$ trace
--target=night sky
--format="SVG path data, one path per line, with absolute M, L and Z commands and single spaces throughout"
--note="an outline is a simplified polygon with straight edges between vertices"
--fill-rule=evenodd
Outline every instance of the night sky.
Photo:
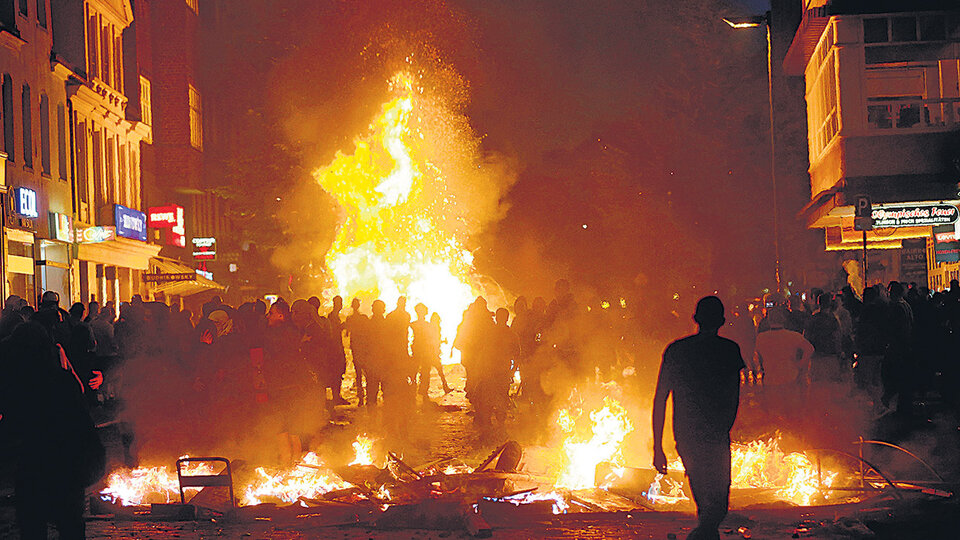
M 249 155 L 258 156 L 267 143 L 292 165 L 287 169 L 252 158 L 232 176 L 250 184 L 240 191 L 264 194 L 251 208 L 272 208 L 278 195 L 290 199 L 290 183 L 305 182 L 310 171 L 329 162 L 337 150 L 349 149 L 385 100 L 385 82 L 407 55 L 430 59 L 433 75 L 447 76 L 446 65 L 466 81 L 465 111 L 485 150 L 516 163 L 517 181 L 502 197 L 505 217 L 468 241 L 480 272 L 514 294 L 551 295 L 553 281 L 563 276 L 583 285 L 583 295 L 613 296 L 637 287 L 664 297 L 682 291 L 685 298 L 713 290 L 743 299 L 774 285 L 766 75 L 766 44 L 763 29 L 733 30 L 721 21 L 724 16 L 762 13 L 767 5 L 754 0 L 594 0 L 382 0 L 368 3 L 292 1 L 272 19 L 254 2 L 248 11 L 233 11 L 217 68 L 225 79 L 252 81 L 243 108 L 251 119 L 238 143 L 250 145 Z M 329 244 L 336 223 L 334 213 L 304 219 L 283 209 L 275 215 L 287 215 L 287 238 Z M 289 179 L 262 189 L 264 176 Z M 258 77 L 261 63 L 270 63 L 269 77 Z M 258 110 L 262 95 L 269 109 Z

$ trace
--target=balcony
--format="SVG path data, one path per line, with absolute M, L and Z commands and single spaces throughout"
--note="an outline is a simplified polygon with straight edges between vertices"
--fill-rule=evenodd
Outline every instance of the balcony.
M 871 99 L 867 107 L 867 125 L 870 130 L 887 134 L 893 132 L 917 132 L 950 130 L 960 127 L 960 98 L 946 98 L 931 100 L 879 99 Z

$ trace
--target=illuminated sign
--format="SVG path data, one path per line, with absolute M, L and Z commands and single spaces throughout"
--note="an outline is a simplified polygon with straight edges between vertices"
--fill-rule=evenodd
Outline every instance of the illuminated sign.
M 50 212 L 49 215 L 49 226 L 54 238 L 57 240 L 65 242 L 73 242 L 74 237 L 72 227 L 72 221 L 70 216 L 58 213 Z
M 934 244 L 934 254 L 936 263 L 953 263 L 960 262 L 960 243 L 957 238 L 954 228 L 950 226 L 937 226 L 933 228 Z
M 948 204 L 907 204 L 905 205 L 888 205 L 874 206 L 871 215 L 873 222 L 873 228 L 890 228 L 947 225 L 955 223 L 958 219 L 958 207 Z
M 164 229 L 174 227 L 178 225 L 183 226 L 183 208 L 176 205 L 165 205 L 167 206 L 153 207 L 148 208 L 148 226 L 152 228 Z
M 84 244 L 105 242 L 116 238 L 116 229 L 112 226 L 93 226 L 95 227 L 77 228 L 75 232 L 76 242 Z
M 183 273 L 152 273 L 142 274 L 142 281 L 145 283 L 163 283 L 187 281 L 192 281 L 196 279 L 196 273 L 185 272 Z
M 197 269 L 196 274 L 207 279 L 212 281 L 213 279 L 213 273 L 205 270 Z
M 37 197 L 36 192 L 32 189 L 20 187 L 14 190 L 14 201 L 16 213 L 24 217 L 31 218 L 38 218 Z
M 147 240 L 146 214 L 142 212 L 117 204 L 115 207 L 115 223 L 117 236 L 143 241 Z
M 193 258 L 196 260 L 201 260 L 205 261 L 212 260 L 216 260 L 216 238 L 209 237 L 192 238 L 193 249 Z

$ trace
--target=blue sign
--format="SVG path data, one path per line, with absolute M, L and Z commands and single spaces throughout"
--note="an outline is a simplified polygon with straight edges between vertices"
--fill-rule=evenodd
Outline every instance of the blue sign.
M 115 223 L 117 236 L 143 241 L 147 241 L 147 227 L 146 214 L 142 212 L 117 204 L 115 207 Z
M 37 204 L 37 195 L 35 191 L 28 188 L 21 187 L 14 190 L 14 204 L 16 213 L 24 217 L 31 218 L 36 218 L 39 216 Z

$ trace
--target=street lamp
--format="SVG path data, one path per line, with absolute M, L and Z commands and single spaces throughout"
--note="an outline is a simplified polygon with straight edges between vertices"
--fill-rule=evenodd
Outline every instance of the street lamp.
M 766 30 L 767 54 L 768 96 L 770 132 L 770 152 L 771 180 L 773 192 L 773 215 L 775 258 L 775 277 L 778 292 L 782 292 L 781 282 L 779 232 L 778 221 L 778 196 L 776 176 L 775 153 L 774 110 L 772 80 L 772 49 L 770 15 L 769 11 L 764 15 L 760 15 L 723 19 L 729 26 L 735 29 L 755 28 L 764 25 Z

